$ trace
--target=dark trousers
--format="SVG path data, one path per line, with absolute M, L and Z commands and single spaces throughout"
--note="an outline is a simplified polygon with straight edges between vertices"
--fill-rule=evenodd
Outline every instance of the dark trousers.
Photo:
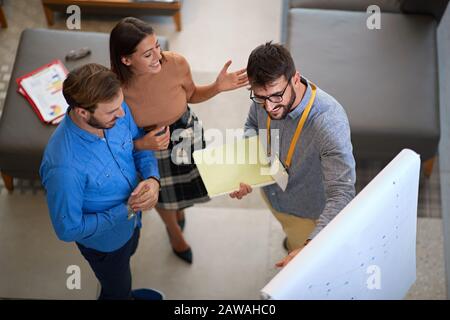
M 136 228 L 134 233 L 130 239 L 125 245 L 113 252 L 102 252 L 89 248 L 87 248 L 77 242 L 77 245 L 81 253 L 88 262 L 95 274 L 101 285 L 101 292 L 98 298 L 100 300 L 118 300 L 131 299 L 131 290 L 132 280 L 130 266 L 130 258 L 135 252 L 138 245 L 140 233 L 140 229 Z

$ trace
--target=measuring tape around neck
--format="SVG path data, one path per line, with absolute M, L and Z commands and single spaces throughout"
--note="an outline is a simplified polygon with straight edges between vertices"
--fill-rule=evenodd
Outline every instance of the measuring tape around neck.
M 298 124 L 292 140 L 289 149 L 286 159 L 285 163 L 286 169 L 290 168 L 294 152 L 295 152 L 295 147 L 301 134 L 302 130 L 307 119 L 315 99 L 317 87 L 313 83 L 309 82 L 311 86 L 312 91 L 311 96 L 306 107 L 305 108 Z M 267 154 L 270 159 L 271 153 L 271 135 L 270 131 L 271 119 L 268 114 L 267 121 Z

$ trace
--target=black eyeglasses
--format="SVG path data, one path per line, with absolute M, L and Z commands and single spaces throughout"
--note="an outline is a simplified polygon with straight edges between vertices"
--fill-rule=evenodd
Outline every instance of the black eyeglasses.
M 283 101 L 283 97 L 286 90 L 290 83 L 290 81 L 288 81 L 284 89 L 281 93 L 277 94 L 273 94 L 269 96 L 263 97 L 265 96 L 256 96 L 252 95 L 253 91 L 250 92 L 250 99 L 256 103 L 262 105 L 264 105 L 266 100 L 268 100 L 272 102 L 273 103 L 279 103 Z

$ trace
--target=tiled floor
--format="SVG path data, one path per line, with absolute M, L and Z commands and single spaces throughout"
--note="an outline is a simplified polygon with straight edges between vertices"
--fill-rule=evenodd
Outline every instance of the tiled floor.
M 281 228 L 266 209 L 257 192 L 238 202 L 223 196 L 190 210 L 187 215 L 186 236 L 194 251 L 194 265 L 187 266 L 172 254 L 162 222 L 154 211 L 145 215 L 140 245 L 132 264 L 135 287 L 150 286 L 163 290 L 169 299 L 245 299 L 258 298 L 260 289 L 276 272 L 272 264 L 285 253 L 280 245 L 283 235 Z M 0 183 L 0 297 L 17 298 L 94 298 L 98 289 L 93 274 L 73 244 L 65 244 L 56 239 L 48 217 L 44 195 L 38 182 L 17 180 L 15 194 L 9 195 Z M 171 49 L 184 54 L 190 63 L 196 81 L 201 85 L 214 80 L 216 73 L 228 58 L 234 59 L 232 67 L 236 69 L 245 65 L 248 54 L 255 46 L 265 41 L 279 39 L 281 0 L 197 0 L 184 2 L 183 15 L 183 30 L 180 34 L 174 31 L 172 20 L 166 17 L 147 17 L 158 33 L 169 38 Z M 417 255 L 418 259 L 417 281 L 407 297 L 413 299 L 445 299 L 440 208 L 439 178 L 436 167 L 430 180 L 422 179 L 420 193 L 419 216 L 436 218 L 419 218 Z M 2 104 L 2 94 L 5 90 L 20 32 L 26 27 L 45 27 L 45 20 L 39 0 L 17 0 L 6 2 L 5 10 L 11 27 L 0 31 L 0 111 Z M 249 106 L 248 93 L 245 89 L 222 94 L 204 103 L 192 107 L 207 128 L 241 128 Z M 118 18 L 82 16 L 82 30 L 109 32 Z M 374 163 L 358 164 L 358 191 L 373 178 L 384 165 Z M 79 291 L 66 290 L 67 266 L 75 264 L 81 267 L 83 288 Z M 60 17 L 53 28 L 64 28 L 64 20 Z M 240 12 L 239 19 L 234 18 L 236 10 Z
M 58 241 L 54 233 L 48 215 L 44 194 L 20 193 L 15 193 L 7 196 L 0 195 L 0 298 L 55 299 L 92 299 L 96 298 L 97 282 L 87 263 L 79 253 L 75 245 Z M 78 265 L 81 269 L 81 290 L 67 290 L 66 281 L 69 275 L 65 273 L 70 265 Z

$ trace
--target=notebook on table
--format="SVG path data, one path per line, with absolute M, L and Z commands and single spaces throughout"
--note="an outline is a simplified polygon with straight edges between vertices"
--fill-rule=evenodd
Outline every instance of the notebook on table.
M 63 82 L 67 76 L 68 71 L 60 60 L 55 60 L 15 80 L 18 86 L 18 92 L 24 96 L 29 102 L 31 106 L 41 121 L 47 124 L 58 124 L 62 119 L 68 107 L 68 105 L 62 93 L 62 88 Z

